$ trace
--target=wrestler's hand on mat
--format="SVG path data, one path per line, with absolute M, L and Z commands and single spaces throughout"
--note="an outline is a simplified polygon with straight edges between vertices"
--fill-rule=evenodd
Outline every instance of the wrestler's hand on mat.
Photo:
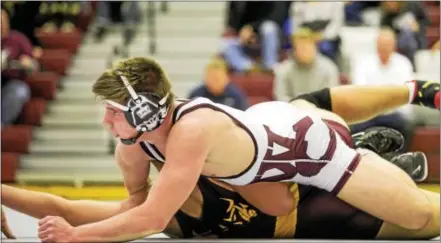
M 73 231 L 74 227 L 69 224 L 66 220 L 60 217 L 56 216 L 47 216 L 38 221 L 38 236 L 41 241 L 45 243 L 54 242 L 73 242 Z
M 3 206 L 1 206 L 1 232 L 9 239 L 16 239 L 16 238 L 12 233 L 12 232 L 9 227 L 7 221 L 6 216 L 4 212 Z
M 414 81 L 409 82 L 414 84 L 415 90 L 412 102 L 410 103 L 436 109 L 440 110 L 440 83 L 438 82 L 425 81 L 417 80 L 412 80 Z

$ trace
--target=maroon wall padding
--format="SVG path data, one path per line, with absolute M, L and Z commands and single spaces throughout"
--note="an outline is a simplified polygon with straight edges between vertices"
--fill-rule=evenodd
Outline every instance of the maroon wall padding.
M 422 127 L 416 129 L 413 136 L 410 151 L 420 151 L 425 153 L 428 160 L 429 171 L 428 176 L 426 182 L 435 183 L 439 183 L 440 179 L 440 128 L 426 128 Z
M 32 139 L 33 131 L 33 127 L 29 125 L 12 125 L 4 128 L 1 132 L 1 150 L 3 154 L 3 152 L 22 153 L 28 153 L 30 144 Z
M 411 144 L 410 151 L 420 151 L 426 153 L 432 153 L 439 154 L 440 152 L 440 129 L 438 128 L 426 128 L 423 127 L 415 129 Z
M 42 118 L 46 108 L 46 100 L 45 100 L 41 98 L 33 98 L 28 102 L 26 103 L 24 107 L 20 116 L 19 120 L 21 124 L 30 125 L 41 125 Z
M 434 44 L 439 40 L 440 40 L 440 27 L 438 26 L 434 26 L 436 27 L 431 26 L 426 28 L 426 34 L 428 41 L 428 46 L 430 47 Z
M 37 30 L 37 36 L 41 42 L 44 49 L 66 49 L 72 54 L 76 53 L 82 39 L 82 35 L 80 31 L 78 30 L 74 30 L 73 32 L 67 33 L 59 32 L 51 33 L 47 33 L 40 30 Z
M 37 98 L 42 98 L 46 100 L 54 100 L 56 96 L 57 90 L 57 85 L 60 79 L 60 75 L 54 72 L 33 72 L 27 79 L 27 81 L 30 87 L 32 95 L 32 97 Z
M 56 72 L 57 73 L 61 75 L 66 75 L 67 71 L 68 68 L 71 62 L 72 53 L 71 55 L 68 50 L 64 49 L 44 49 L 43 54 L 43 55 L 39 60 L 40 63 L 43 70 Z
M 271 101 L 271 100 L 267 98 L 269 97 L 261 96 L 251 96 L 247 98 L 248 104 L 250 106 L 260 103 L 265 102 Z
M 242 89 L 248 97 L 259 96 L 265 97 L 269 100 L 273 100 L 273 91 L 274 75 L 270 74 L 260 73 L 252 73 L 248 74 L 235 74 L 230 76 L 231 81 Z
M 16 171 L 18 166 L 19 166 L 19 154 L 15 153 L 2 152 L 1 157 L 1 182 L 15 182 Z

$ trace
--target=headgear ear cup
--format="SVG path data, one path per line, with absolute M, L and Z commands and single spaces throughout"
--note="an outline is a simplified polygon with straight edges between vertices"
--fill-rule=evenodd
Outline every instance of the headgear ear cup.
M 439 90 L 435 96 L 435 101 L 434 99 L 435 104 L 434 104 L 437 109 L 439 110 L 440 108 L 440 92 Z

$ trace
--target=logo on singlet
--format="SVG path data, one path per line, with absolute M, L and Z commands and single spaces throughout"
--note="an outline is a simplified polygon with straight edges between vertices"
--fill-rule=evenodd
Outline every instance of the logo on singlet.
M 254 209 L 250 209 L 248 205 L 241 203 L 236 204 L 234 200 L 232 199 L 225 198 L 221 198 L 222 200 L 226 201 L 230 204 L 229 205 L 226 211 L 227 217 L 223 219 L 226 222 L 232 223 L 235 225 L 242 225 L 246 223 L 250 222 L 250 220 L 258 215 L 256 211 Z

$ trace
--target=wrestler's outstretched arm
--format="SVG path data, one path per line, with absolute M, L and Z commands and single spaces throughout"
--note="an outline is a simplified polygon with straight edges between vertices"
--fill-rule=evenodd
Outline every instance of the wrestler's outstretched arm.
M 85 200 L 68 200 L 58 196 L 47 193 L 32 191 L 6 185 L 1 185 L 1 190 L 2 204 L 12 209 L 38 219 L 42 218 L 49 215 L 64 217 L 68 223 L 74 226 L 103 220 L 121 212 L 121 203 L 117 202 L 104 202 Z
M 47 235 L 43 242 L 106 242 L 125 241 L 142 238 L 150 235 L 162 232 L 178 210 L 184 203 L 194 189 L 200 176 L 210 148 L 215 141 L 210 124 L 214 124 L 210 120 L 212 116 L 211 111 L 203 115 L 205 108 L 188 114 L 175 124 L 171 130 L 167 141 L 166 150 L 167 161 L 164 165 L 149 193 L 147 200 L 141 205 L 102 221 L 75 227 L 71 226 L 61 218 L 41 219 L 39 231 L 44 231 Z

